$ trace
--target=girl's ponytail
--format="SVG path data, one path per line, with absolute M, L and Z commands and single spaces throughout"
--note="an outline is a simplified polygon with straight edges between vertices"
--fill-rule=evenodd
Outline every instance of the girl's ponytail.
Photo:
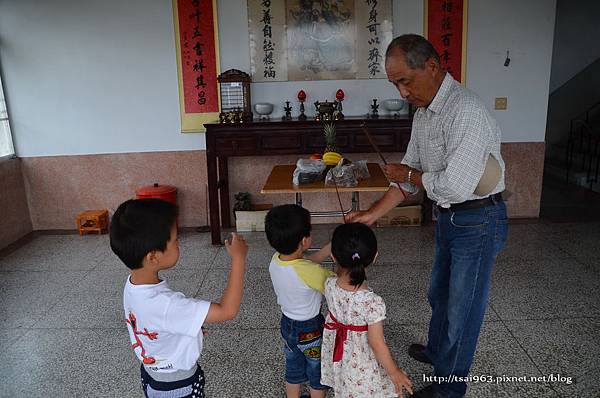
M 350 223 L 338 226 L 333 233 L 332 242 L 332 254 L 336 259 L 338 266 L 346 270 L 350 279 L 350 283 L 354 286 L 360 286 L 366 279 L 366 273 L 365 268 L 373 262 L 377 253 L 377 241 L 372 229 L 362 223 Z
M 359 253 L 355 252 L 351 257 L 352 261 L 352 266 L 349 273 L 350 280 L 352 285 L 357 286 L 363 283 L 366 279 L 365 265 L 360 257 Z

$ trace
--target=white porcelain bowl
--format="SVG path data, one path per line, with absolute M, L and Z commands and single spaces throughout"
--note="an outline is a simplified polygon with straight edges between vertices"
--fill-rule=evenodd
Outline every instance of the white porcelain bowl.
M 272 103 L 258 103 L 254 104 L 254 109 L 256 113 L 262 116 L 264 116 L 268 115 L 272 113 L 274 107 Z
M 401 99 L 387 99 L 382 102 L 384 108 L 389 111 L 392 112 L 396 112 L 400 110 L 404 107 L 405 101 Z

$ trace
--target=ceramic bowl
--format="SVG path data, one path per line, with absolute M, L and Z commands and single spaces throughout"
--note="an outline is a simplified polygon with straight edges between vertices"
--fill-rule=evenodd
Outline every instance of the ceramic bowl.
M 403 108 L 405 103 L 405 101 L 401 99 L 387 99 L 382 102 L 383 107 L 387 110 L 391 112 L 397 112 Z
M 272 103 L 258 103 L 254 104 L 254 109 L 256 113 L 262 116 L 264 116 L 268 115 L 272 113 L 274 107 Z

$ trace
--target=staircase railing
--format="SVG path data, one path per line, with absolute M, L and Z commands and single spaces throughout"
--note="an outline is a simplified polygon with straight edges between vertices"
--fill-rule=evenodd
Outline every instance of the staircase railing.
M 567 152 L 566 179 L 568 183 L 571 170 L 573 167 L 575 153 L 581 156 L 581 170 L 585 171 L 586 175 L 586 183 L 588 184 L 591 190 L 594 184 L 598 182 L 600 167 L 600 132 L 595 132 L 590 121 L 590 116 L 600 105 L 600 101 L 593 105 L 577 117 L 570 120 L 570 128 L 567 145 Z

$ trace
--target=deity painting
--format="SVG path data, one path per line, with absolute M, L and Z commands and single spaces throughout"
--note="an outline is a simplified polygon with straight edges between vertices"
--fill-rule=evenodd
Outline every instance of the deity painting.
M 288 80 L 354 79 L 356 73 L 355 50 L 355 41 L 356 29 L 354 19 L 354 0 L 289 0 L 286 7 L 288 52 Z

